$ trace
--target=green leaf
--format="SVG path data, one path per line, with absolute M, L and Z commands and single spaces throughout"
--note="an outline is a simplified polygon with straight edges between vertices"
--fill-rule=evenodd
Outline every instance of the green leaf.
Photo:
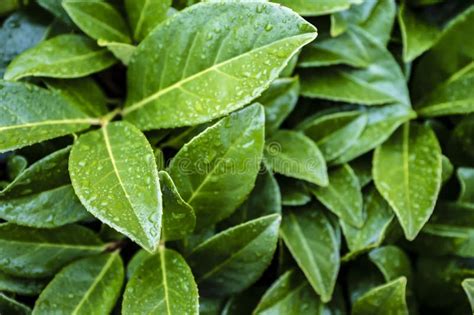
M 89 217 L 89 215 L 75 195 L 69 179 L 68 168 L 68 161 L 70 146 L 49 155 L 33 164 L 28 168 L 19 174 L 17 178 L 4 189 L 0 191 L 0 218 L 16 224 L 40 228 L 48 228 L 55 227 L 79 221 Z
M 378 268 L 382 273 L 386 281 L 392 281 L 402 276 L 404 276 L 408 281 L 412 280 L 412 275 L 411 264 L 409 259 L 407 255 L 399 248 L 395 246 L 390 245 L 388 246 L 380 247 L 371 251 L 369 254 L 369 258 Z
M 0 293 L 0 313 L 3 314 L 27 315 L 31 314 L 31 309 L 27 306 L 18 302 L 2 293 Z
M 130 43 L 131 41 L 127 24 L 126 22 L 119 12 L 110 4 L 101 0 L 63 0 L 62 5 L 70 17 L 79 28 L 90 37 L 97 40 L 118 41 L 116 42 Z
M 414 112 L 409 108 L 400 104 L 394 104 L 392 105 L 380 106 L 367 109 L 367 123 L 365 129 L 355 143 L 333 162 L 335 164 L 339 164 L 348 162 L 370 151 L 387 140 L 390 136 L 400 125 L 416 116 Z
M 62 5 L 62 0 L 36 0 L 37 3 L 42 7 L 51 13 L 61 21 L 67 24 L 68 25 L 73 25 L 73 23 L 64 9 Z
M 3 23 L 3 25 L 0 29 L 0 41 L 2 44 L 0 47 L 0 77 L 2 77 L 8 65 L 14 57 L 43 40 L 47 35 L 49 30 L 48 19 L 41 14 L 34 13 L 29 11 L 19 11 L 10 15 Z
M 400 278 L 378 287 L 371 290 L 365 294 L 354 303 L 352 311 L 352 315 L 373 315 L 380 314 L 380 310 L 383 309 L 383 312 L 387 314 L 400 315 L 409 315 L 405 295 L 407 278 L 401 276 Z
M 350 164 L 351 167 L 358 178 L 360 185 L 362 188 L 366 186 L 370 183 L 372 182 L 372 156 L 370 155 L 366 155 L 352 161 Z
M 364 225 L 364 217 L 362 195 L 360 184 L 356 175 L 352 169 L 348 164 L 345 164 L 329 171 L 329 185 L 326 187 L 318 187 L 314 186 L 310 187 L 310 191 L 315 195 L 317 199 L 331 211 L 338 216 L 341 220 L 354 226 L 360 228 Z
M 84 134 L 77 140 L 72 149 L 69 161 L 69 170 L 74 190 L 83 204 L 89 212 L 111 227 L 126 235 L 145 249 L 151 252 L 157 250 L 159 244 L 162 214 L 162 200 L 156 164 L 152 149 L 146 138 L 137 128 L 126 122 L 113 122 L 97 130 Z
M 369 0 L 367 1 L 363 1 L 361 4 L 352 6 L 349 10 L 337 12 L 331 15 L 331 27 L 330 32 L 332 36 L 338 36 L 355 25 L 360 27 L 370 34 L 384 46 L 386 46 L 390 39 L 390 34 L 392 30 L 395 19 L 396 11 L 396 4 L 394 0 Z
M 0 152 L 3 152 L 19 148 L 50 139 L 87 129 L 90 125 L 100 123 L 97 119 L 90 118 L 58 95 L 41 88 L 28 84 L 3 81 L 0 80 L 0 108 L 2 108 L 2 114 L 0 117 Z M 39 111 L 38 108 L 47 109 Z
M 279 177 L 278 182 L 280 187 L 281 197 L 281 201 L 283 206 L 302 206 L 308 203 L 311 199 L 311 195 L 308 190 L 304 182 L 294 179 L 287 177 Z
M 465 291 L 471 305 L 471 308 L 473 311 L 474 314 L 474 278 L 468 278 L 463 281 L 462 284 L 464 291 Z
M 195 276 L 201 295 L 223 296 L 243 291 L 258 279 L 271 262 L 276 248 L 281 217 L 277 214 L 273 214 L 237 226 L 224 231 L 212 237 L 195 248 L 187 260 Z
M 46 284 L 43 280 L 29 279 L 17 277 L 8 274 L 0 271 L 0 291 L 5 292 L 15 293 L 20 295 L 33 296 L 38 295 Z
M 363 132 L 367 123 L 367 115 L 358 111 L 346 111 L 333 113 L 326 115 L 318 115 L 302 122 L 296 129 L 303 131 L 305 135 L 313 140 L 321 151 L 326 161 L 331 161 L 340 156 L 354 144 Z
M 257 315 L 276 314 L 294 315 L 303 314 L 313 314 L 322 315 L 325 311 L 329 311 L 325 305 L 321 302 L 319 297 L 315 293 L 311 286 L 300 272 L 291 269 L 279 277 L 265 293 L 253 314 Z
M 385 236 L 385 234 L 394 216 L 393 212 L 388 204 L 378 192 L 376 189 L 371 187 L 369 191 L 364 194 L 364 212 L 365 222 L 361 228 L 357 228 L 349 224 L 344 221 L 340 221 L 341 227 L 347 243 L 350 252 L 344 259 L 350 259 L 351 257 L 369 249 L 377 247 L 381 244 Z
M 461 167 L 457 169 L 456 173 L 460 184 L 460 193 L 458 198 L 458 202 L 463 203 L 470 204 L 474 204 L 474 168 Z
M 196 219 L 193 209 L 190 205 L 185 202 L 179 194 L 176 187 L 168 173 L 164 171 L 159 171 L 159 177 L 162 189 L 163 207 L 163 224 L 162 237 L 166 240 L 174 240 L 181 239 L 192 233 L 195 227 Z
M 140 42 L 159 24 L 167 18 L 167 13 L 171 5 L 172 0 L 124 0 L 129 22 L 133 31 L 133 36 L 136 41 Z
M 299 94 L 299 80 L 298 76 L 293 78 L 283 78 L 275 80 L 270 86 L 256 101 L 262 104 L 265 110 L 265 132 L 267 136 L 276 131 L 287 117 L 294 109 L 298 100 Z
M 59 313 L 64 314 L 89 314 L 93 313 L 102 314 L 109 314 L 112 310 L 119 296 L 123 282 L 124 276 L 124 269 L 122 261 L 118 252 L 87 258 L 75 262 L 69 265 L 59 272 L 43 291 L 36 302 L 33 312 L 34 315 Z
M 194 125 L 220 117 L 242 107 L 261 94 L 280 73 L 294 54 L 304 45 L 316 38 L 316 29 L 290 10 L 270 3 L 202 3 L 177 14 L 154 30 L 139 46 L 130 63 L 128 71 L 128 96 L 124 113 L 126 119 L 144 130 Z M 175 34 L 180 34 L 178 41 Z M 163 56 L 156 61 L 157 56 Z M 287 23 L 280 23 L 283 19 Z
M 329 1 L 313 0 L 277 0 L 277 2 L 294 10 L 300 14 L 304 16 L 314 16 L 325 15 L 334 12 L 345 10 L 349 8 L 353 4 L 359 4 L 364 0 L 333 0 Z
M 276 172 L 292 178 L 301 179 L 317 185 L 324 186 L 328 186 L 328 179 L 326 163 L 322 154 L 317 145 L 310 139 L 303 134 L 287 130 L 280 130 L 273 135 L 267 142 L 265 148 L 265 160 L 271 169 Z
M 6 169 L 8 177 L 10 180 L 14 180 L 19 174 L 25 170 L 28 165 L 28 162 L 25 157 L 24 157 L 20 155 L 13 155 L 8 157 L 6 164 Z
M 110 51 L 111 51 L 114 56 L 121 61 L 124 65 L 128 66 L 132 56 L 136 49 L 136 46 L 134 46 L 129 44 L 117 42 L 111 42 L 103 40 L 99 39 L 97 44 L 101 47 L 105 47 Z
M 169 249 L 160 248 L 157 254 L 146 259 L 137 269 L 133 274 L 127 285 L 124 295 L 122 310 L 124 315 L 131 314 L 166 314 L 170 315 L 175 314 L 199 314 L 198 291 L 191 270 L 179 253 Z
M 456 165 L 462 165 L 467 166 L 474 167 L 474 145 L 472 141 L 474 134 L 474 114 L 470 114 L 462 118 L 455 127 L 452 131 L 450 135 L 447 140 L 448 156 L 452 162 Z
M 14 59 L 8 67 L 6 72 L 4 78 L 8 80 L 18 80 L 25 77 L 32 76 L 59 78 L 74 78 L 83 77 L 93 73 L 101 71 L 113 65 L 116 61 L 112 54 L 105 49 L 99 47 L 89 38 L 79 35 L 68 34 L 58 36 L 43 42 L 27 50 Z
M 280 234 L 289 250 L 315 291 L 320 295 L 323 302 L 327 302 L 331 300 L 335 284 L 339 269 L 340 261 L 339 253 L 340 245 L 336 230 L 320 207 L 311 206 L 299 209 L 289 209 L 284 212 Z
M 39 278 L 53 275 L 62 267 L 73 260 L 84 257 L 101 253 L 106 248 L 92 231 L 80 226 L 73 225 L 52 229 L 40 229 L 26 228 L 7 223 L 0 225 L 0 246 L 2 253 L 2 258 L 0 261 L 0 270 L 19 277 Z
M 135 254 L 129 262 L 126 269 L 126 273 L 127 279 L 130 279 L 135 272 L 146 259 L 153 256 L 154 255 L 142 249 L 139 249 Z
M 301 74 L 301 94 L 306 97 L 327 99 L 333 101 L 340 101 L 368 105 L 377 105 L 397 102 L 409 106 L 410 102 L 408 91 L 406 84 L 405 78 L 398 64 L 388 50 L 366 32 L 355 26 L 353 29 L 354 34 L 363 40 L 369 46 L 368 51 L 371 55 L 369 59 L 373 60 L 367 68 L 357 69 L 341 66 L 336 68 L 332 67 L 328 67 L 306 70 Z
M 55 79 L 50 79 L 46 80 L 46 84 L 50 90 L 57 92 L 71 104 L 81 111 L 92 117 L 100 117 L 108 113 L 106 96 L 98 84 L 90 77 L 85 77 L 85 78 L 65 80 Z
M 406 123 L 390 137 L 391 138 L 375 151 L 373 166 L 374 181 L 378 190 L 391 206 L 396 214 L 408 240 L 413 240 L 431 216 L 441 187 L 442 163 L 441 149 L 435 134 L 428 126 Z
M 409 63 L 431 48 L 434 43 L 435 43 L 440 32 L 438 28 L 419 17 L 406 5 L 405 1 L 403 1 L 400 6 L 398 12 L 398 24 L 399 22 L 403 43 L 403 61 Z
M 171 162 L 169 172 L 182 198 L 194 209 L 197 219 L 197 228 L 200 229 L 218 222 L 227 217 L 241 204 L 253 188 L 260 166 L 262 156 L 264 137 L 264 114 L 262 105 L 255 104 L 225 118 L 207 129 L 184 146 L 176 155 Z

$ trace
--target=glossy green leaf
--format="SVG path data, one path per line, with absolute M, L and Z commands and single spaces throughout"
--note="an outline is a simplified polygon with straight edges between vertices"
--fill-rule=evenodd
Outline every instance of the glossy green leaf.
M 0 260 L 0 270 L 19 277 L 24 277 L 39 278 L 53 275 L 56 272 L 62 267 L 73 260 L 83 257 L 101 253 L 105 248 L 97 236 L 91 231 L 83 227 L 73 225 L 52 229 L 35 229 L 22 227 L 7 223 L 0 225 L 0 246 L 2 253 L 2 260 Z
M 8 274 L 0 271 L 0 291 L 12 293 L 29 296 L 33 296 L 38 295 L 46 284 L 44 280 L 29 279 L 17 277 Z
M 133 274 L 125 290 L 122 308 L 123 314 L 166 314 L 170 315 L 189 314 L 199 314 L 198 291 L 191 270 L 179 253 L 165 248 L 160 248 L 157 254 L 146 259 L 137 269 Z
M 110 4 L 101 0 L 63 0 L 62 5 L 70 17 L 79 28 L 90 37 L 97 40 L 101 39 L 109 41 L 115 41 L 119 42 L 130 43 L 131 41 L 127 24 L 119 12 Z
M 133 33 L 134 39 L 140 42 L 159 24 L 167 18 L 167 12 L 171 5 L 171 0 L 125 0 L 125 5 L 128 17 Z
M 28 84 L 3 81 L 0 80 L 0 107 L 2 111 L 0 118 L 0 152 L 3 152 L 19 148 L 50 139 L 87 129 L 91 124 L 97 124 L 99 120 L 90 118 L 58 95 L 41 88 Z M 42 108 L 49 109 L 39 111 L 38 108 Z
M 321 297 L 322 302 L 327 302 L 331 300 L 335 284 L 339 269 L 340 261 L 339 253 L 340 247 L 340 243 L 338 239 L 337 232 L 326 215 L 322 211 L 321 207 L 308 206 L 301 209 L 289 209 L 285 210 L 280 233 L 286 245 L 313 288 Z
M 19 54 L 43 40 L 47 35 L 49 30 L 48 19 L 41 14 L 34 14 L 29 11 L 19 11 L 12 14 L 4 21 L 2 26 L 0 29 L 0 41 L 2 44 L 0 47 L 0 76 L 2 78 L 7 66 L 15 56 Z
M 367 122 L 367 114 L 356 111 L 347 111 L 318 116 L 304 121 L 297 127 L 297 129 L 303 131 L 305 135 L 313 140 L 321 151 L 326 161 L 331 161 L 338 157 L 355 144 L 357 140 L 365 129 Z
M 130 279 L 135 272 L 146 259 L 153 256 L 154 255 L 142 249 L 139 249 L 135 254 L 129 262 L 126 269 L 126 273 L 127 279 Z
M 416 116 L 414 112 L 409 108 L 400 104 L 391 105 L 376 107 L 367 109 L 367 123 L 364 130 L 355 143 L 333 162 L 335 164 L 339 164 L 351 161 L 365 153 L 370 151 L 387 140 L 394 131 L 403 123 Z
M 318 314 L 316 315 L 326 314 L 325 312 L 329 311 L 320 300 L 320 299 L 315 293 L 311 286 L 300 272 L 295 270 L 290 270 L 277 279 L 267 291 L 262 298 L 253 314 L 257 315 L 272 314 L 284 314 L 288 315 L 309 314 Z
M 75 191 L 81 201 L 89 212 L 111 227 L 126 235 L 150 252 L 154 252 L 159 246 L 162 212 L 162 200 L 156 165 L 152 149 L 145 136 L 131 124 L 124 122 L 115 122 L 107 125 L 98 130 L 84 134 L 76 141 L 71 152 L 69 162 L 69 169 L 72 183 Z
M 89 38 L 79 35 L 68 34 L 58 36 L 43 42 L 27 50 L 14 59 L 7 69 L 4 78 L 8 80 L 18 80 L 25 77 L 32 76 L 59 78 L 74 78 L 83 77 L 93 73 L 101 71 L 113 65 L 116 61 L 112 54 L 105 49 L 99 47 Z
M 458 202 L 468 204 L 474 204 L 474 168 L 462 167 L 458 168 L 456 173 L 458 179 L 460 183 L 460 193 L 458 198 Z
M 345 164 L 329 171 L 329 185 L 326 187 L 316 187 L 314 186 L 310 188 L 311 192 L 315 195 L 318 200 L 342 220 L 361 229 L 364 223 L 363 205 L 361 187 L 358 179 L 352 168 L 347 164 Z
M 90 77 L 75 79 L 68 80 L 52 79 L 46 80 L 46 84 L 50 90 L 57 92 L 71 104 L 81 111 L 93 117 L 97 117 L 105 115 L 108 112 L 106 96 L 98 84 Z
M 374 156 L 374 181 L 378 190 L 391 206 L 396 214 L 408 240 L 413 240 L 431 216 L 441 187 L 442 163 L 441 149 L 435 134 L 427 125 L 410 124 L 406 123 L 390 137 L 391 138 L 376 150 Z
M 239 292 L 250 286 L 259 278 L 270 263 L 276 248 L 280 223 L 280 215 L 273 214 L 237 226 L 224 231 L 212 237 L 195 248 L 187 259 L 196 279 L 201 294 L 217 296 L 223 296 Z
M 202 3 L 175 15 L 157 28 L 147 39 L 140 44 L 130 63 L 128 74 L 128 96 L 124 113 L 126 119 L 145 130 L 160 128 L 194 125 L 212 120 L 240 108 L 262 93 L 279 74 L 294 54 L 304 45 L 316 38 L 316 29 L 290 10 L 270 3 Z M 287 23 L 280 23 L 283 19 Z M 155 66 L 149 67 L 152 62 Z
M 21 303 L 20 303 L 13 299 L 2 293 L 0 293 L 0 313 L 3 314 L 27 315 L 31 314 L 31 309 L 27 306 Z
M 124 270 L 123 263 L 117 251 L 116 253 L 102 255 L 83 259 L 75 262 L 69 265 L 56 275 L 41 294 L 35 304 L 33 314 L 37 315 L 42 314 L 95 314 L 109 314 L 113 308 L 119 296 L 124 277 Z
M 199 229 L 217 222 L 229 216 L 242 203 L 253 187 L 259 170 L 262 156 L 264 137 L 264 111 L 261 105 L 255 104 L 225 118 L 207 129 L 184 146 L 171 161 L 169 172 L 182 198 L 194 209 L 197 219 L 197 228 Z
M 311 195 L 306 186 L 304 182 L 294 179 L 287 177 L 279 177 L 278 182 L 280 187 L 281 197 L 281 201 L 283 206 L 301 206 L 307 204 L 311 199 Z
M 0 191 L 0 218 L 13 223 L 21 225 L 39 228 L 50 228 L 76 222 L 89 217 L 89 215 L 75 195 L 69 179 L 68 170 L 68 161 L 70 146 L 49 155 L 33 164 L 28 168 L 19 174 L 20 175 L 4 189 Z
M 440 32 L 437 27 L 427 22 L 418 16 L 404 3 L 403 1 L 398 10 L 398 24 L 399 22 L 403 43 L 403 58 L 404 62 L 411 62 L 430 48 L 435 42 Z
M 300 0 L 277 0 L 277 2 L 294 10 L 300 14 L 304 16 L 316 16 L 328 14 L 334 12 L 345 10 L 349 8 L 353 4 L 357 4 L 362 2 L 364 0 Z
M 464 291 L 465 291 L 470 303 L 473 314 L 474 312 L 474 278 L 468 278 L 463 281 L 462 284 Z
M 372 37 L 358 27 L 354 27 L 353 31 L 357 37 L 363 38 L 367 45 L 369 45 L 368 51 L 371 55 L 372 62 L 367 68 L 357 69 L 341 66 L 336 68 L 328 67 L 306 70 L 301 75 L 301 94 L 306 97 L 327 99 L 333 101 L 340 101 L 368 105 L 377 105 L 397 102 L 408 106 L 410 101 L 406 85 L 405 78 L 398 64 L 388 50 Z
M 369 258 L 378 268 L 382 273 L 386 281 L 392 281 L 402 276 L 404 276 L 409 282 L 412 278 L 411 264 L 409 259 L 407 255 L 399 248 L 395 246 L 390 245 L 388 246 L 380 247 L 371 251 L 369 254 Z
M 181 239 L 193 232 L 196 222 L 196 218 L 192 207 L 182 199 L 178 192 L 176 187 L 169 174 L 164 171 L 160 171 L 159 176 L 163 197 L 163 224 L 162 237 L 166 240 L 172 240 Z
M 276 131 L 295 107 L 299 96 L 299 80 L 298 76 L 293 78 L 283 78 L 275 80 L 270 86 L 256 101 L 262 104 L 265 110 L 265 132 L 267 136 Z
M 344 221 L 340 221 L 341 227 L 347 243 L 350 253 L 350 254 L 344 258 L 349 258 L 353 255 L 378 246 L 382 243 L 386 232 L 394 216 L 393 212 L 388 204 L 378 192 L 375 188 L 370 188 L 364 195 L 364 214 L 365 220 L 363 225 L 361 228 L 357 228 L 349 224 Z
M 316 185 L 324 186 L 328 186 L 328 179 L 326 163 L 322 154 L 317 145 L 310 139 L 303 134 L 287 130 L 280 130 L 273 135 L 267 142 L 265 148 L 265 160 L 271 170 L 289 177 L 305 180 Z
M 383 309 L 384 314 L 399 315 L 409 315 L 405 296 L 407 279 L 405 277 L 401 277 L 386 284 L 373 289 L 365 294 L 354 303 L 352 311 L 352 315 L 371 315 L 380 314 L 380 310 Z
M 103 40 L 98 40 L 98 45 L 102 47 L 106 47 L 109 51 L 111 51 L 114 56 L 121 61 L 124 65 L 128 66 L 132 56 L 136 49 L 136 46 L 125 43 L 115 42 L 111 42 Z

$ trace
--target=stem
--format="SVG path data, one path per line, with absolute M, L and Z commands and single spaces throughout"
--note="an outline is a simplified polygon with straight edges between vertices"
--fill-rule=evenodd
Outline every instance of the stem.
M 105 126 L 118 115 L 121 113 L 121 108 L 117 108 L 100 118 L 100 122 L 102 126 Z

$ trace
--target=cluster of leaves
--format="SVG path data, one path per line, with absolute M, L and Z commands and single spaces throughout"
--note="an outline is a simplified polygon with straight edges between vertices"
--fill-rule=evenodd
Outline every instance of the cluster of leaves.
M 474 301 L 474 26 L 474 3 L 467 0 L 278 0 L 278 4 L 256 0 L 109 0 L 3 0 L 0 5 L 3 22 L 0 36 L 0 153 L 0 314 L 254 314 L 468 314 Z

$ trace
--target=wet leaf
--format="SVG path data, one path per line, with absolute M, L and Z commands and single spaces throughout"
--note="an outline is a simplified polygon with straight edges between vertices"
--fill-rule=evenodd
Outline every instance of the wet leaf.
M 125 0 L 125 5 L 128 17 L 133 33 L 134 39 L 140 42 L 159 24 L 167 18 L 167 12 L 171 5 L 171 0 Z
M 334 0 L 330 1 L 310 0 L 295 0 L 279 0 L 275 1 L 289 7 L 304 16 L 315 16 L 324 15 L 330 13 L 344 10 L 350 8 L 351 5 L 360 3 L 364 0 Z

